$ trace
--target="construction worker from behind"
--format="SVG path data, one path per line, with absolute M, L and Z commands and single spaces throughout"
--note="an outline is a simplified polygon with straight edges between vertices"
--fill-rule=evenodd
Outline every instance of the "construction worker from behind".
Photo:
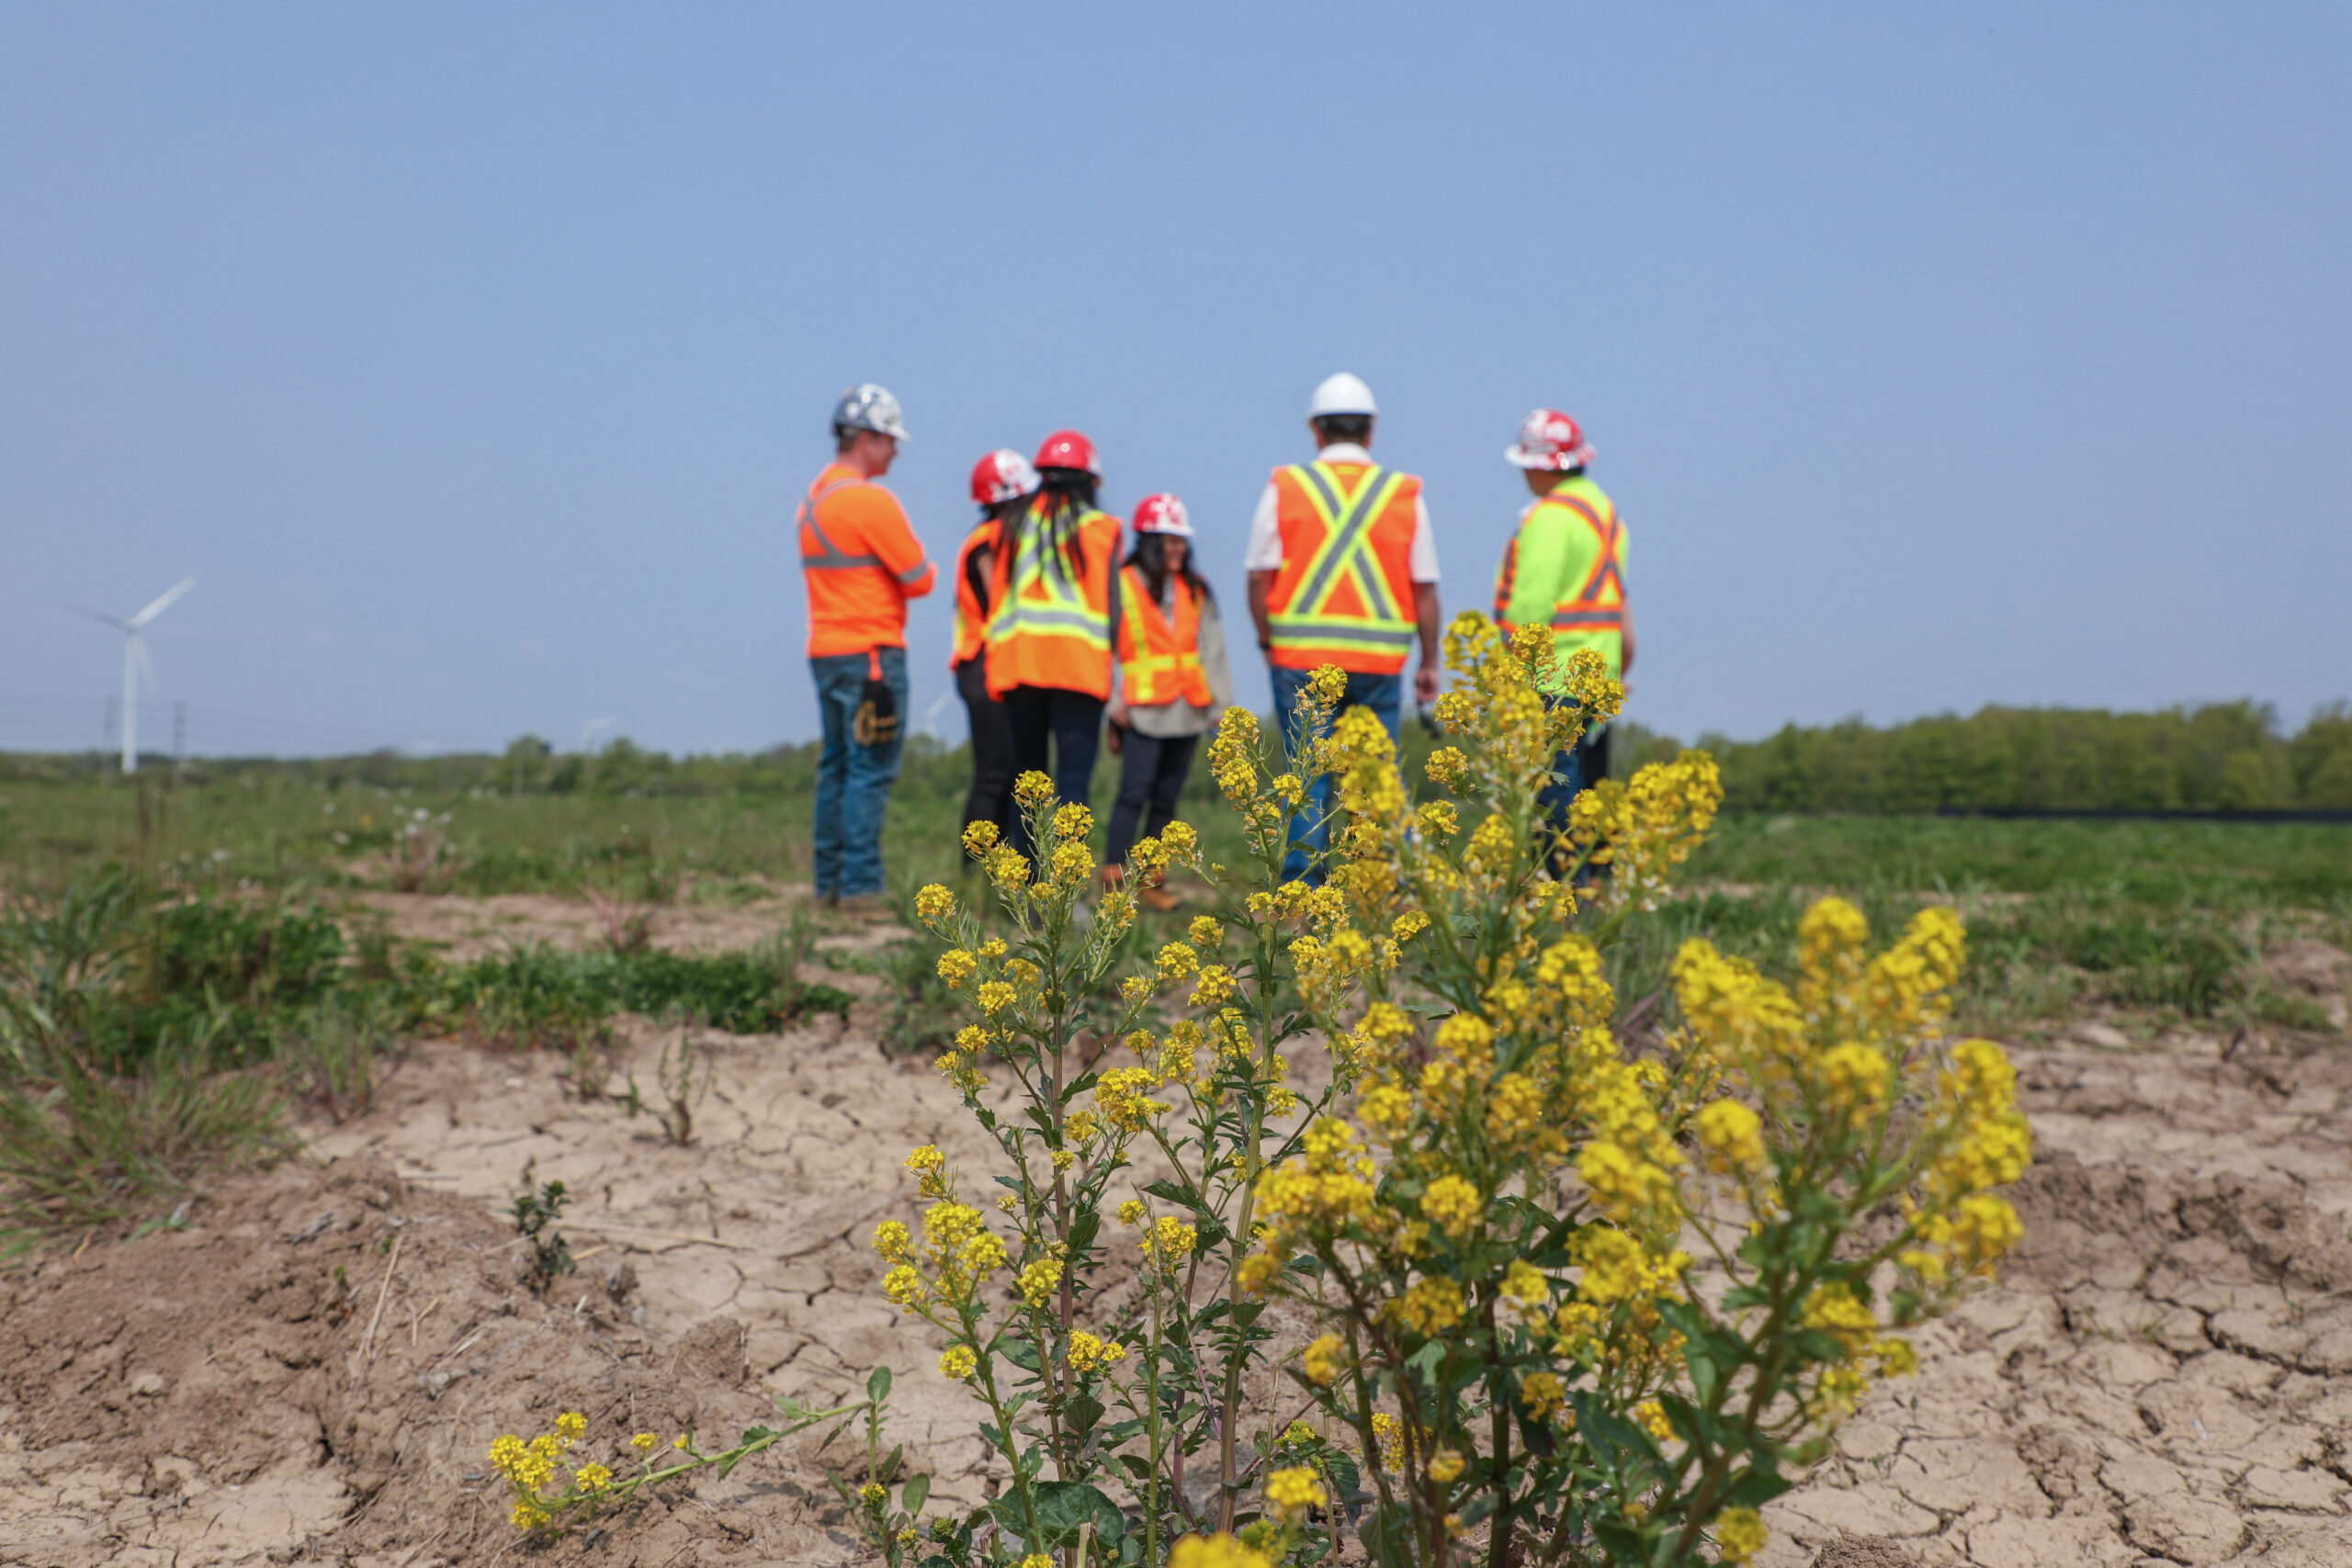
M 1011 732 L 1002 705 L 989 694 L 986 676 L 986 640 L 996 547 L 1001 535 L 1001 515 L 1014 503 L 1040 488 L 1036 469 L 1017 451 L 1001 448 L 983 457 L 972 470 L 969 490 L 981 515 L 959 549 L 954 573 L 956 603 L 951 669 L 968 716 L 973 779 L 964 815 L 965 824 L 989 820 L 1002 833 L 1012 827 L 1013 768 Z
M 1116 640 L 1118 691 L 1108 709 L 1107 743 L 1122 761 L 1120 787 L 1108 828 L 1104 880 L 1114 887 L 1124 881 L 1124 863 L 1138 836 L 1157 836 L 1172 819 L 1200 739 L 1232 700 L 1232 680 L 1221 618 L 1214 595 L 1190 559 L 1194 535 L 1184 503 L 1171 493 L 1144 497 L 1134 512 L 1132 546 L 1115 581 L 1120 604 Z M 1174 912 L 1180 902 L 1154 875 L 1136 890 L 1141 903 L 1160 913 Z
M 1331 663 L 1348 673 L 1340 707 L 1370 707 L 1394 738 L 1398 729 L 1403 667 L 1416 640 L 1421 649 L 1414 698 L 1425 705 L 1439 690 L 1439 570 L 1431 529 L 1418 477 L 1381 467 L 1370 455 L 1378 408 L 1368 386 L 1352 374 L 1340 373 L 1318 384 L 1309 402 L 1308 423 L 1319 449 L 1314 462 L 1277 468 L 1259 501 L 1246 558 L 1251 618 L 1270 664 L 1276 709 L 1292 758 L 1314 739 L 1294 719 L 1300 694 L 1316 669 Z M 1284 865 L 1285 877 L 1321 882 L 1321 855 L 1328 847 L 1331 789 L 1328 776 L 1317 782 L 1292 832 L 1309 847 L 1293 850 Z
M 811 483 L 798 513 L 798 535 L 808 602 L 808 650 L 823 728 L 814 811 L 814 886 L 820 901 L 861 912 L 877 912 L 883 902 L 882 829 L 900 752 L 900 722 L 908 699 L 904 639 L 907 601 L 931 592 L 936 574 L 895 494 L 878 483 L 908 436 L 897 400 L 880 386 L 865 383 L 842 394 L 832 415 L 836 456 Z
M 1102 468 L 1093 443 L 1076 430 L 1061 430 L 1047 436 L 1034 459 L 1040 488 L 1009 505 L 1002 517 L 990 592 L 986 658 L 988 690 L 1004 705 L 1012 737 L 1015 775 L 1039 771 L 1051 776 L 1060 801 L 1085 805 L 1100 743 L 1104 705 L 1111 694 L 1117 601 L 1111 585 L 1123 524 L 1096 504 Z M 1024 818 L 1016 810 L 1009 840 L 1034 865 L 1036 852 Z
M 1550 626 L 1561 666 L 1574 652 L 1589 648 L 1601 655 L 1613 677 L 1622 678 L 1634 660 L 1634 628 L 1625 592 L 1627 535 L 1612 502 L 1585 472 L 1594 452 L 1575 421 L 1561 411 L 1539 408 L 1527 417 L 1505 458 L 1522 471 L 1532 496 L 1504 554 L 1497 579 L 1494 617 L 1505 627 Z M 1555 829 L 1565 827 L 1568 804 L 1577 793 L 1609 774 L 1608 729 L 1606 725 L 1585 734 L 1575 746 L 1560 754 L 1542 799 Z

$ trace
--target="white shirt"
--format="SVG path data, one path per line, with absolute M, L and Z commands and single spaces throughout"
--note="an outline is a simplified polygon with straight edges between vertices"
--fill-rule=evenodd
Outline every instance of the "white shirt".
M 1278 520 L 1279 499 L 1275 484 L 1270 480 L 1261 497 L 1255 513 L 1245 563 L 1246 570 L 1256 571 L 1280 570 L 1284 558 Z M 1423 497 L 1415 495 L 1415 528 L 1410 546 L 1409 576 L 1414 583 L 1435 583 L 1441 580 L 1432 533 Z M 1334 443 L 1321 447 L 1317 460 L 1338 463 L 1371 464 L 1374 460 L 1366 447 L 1351 443 Z

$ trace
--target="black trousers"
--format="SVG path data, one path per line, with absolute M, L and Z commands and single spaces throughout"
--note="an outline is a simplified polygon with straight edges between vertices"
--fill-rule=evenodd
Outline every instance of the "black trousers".
M 1155 836 L 1174 818 L 1178 800 L 1198 744 L 1198 736 L 1158 739 L 1128 728 L 1122 736 L 1122 769 L 1119 791 L 1109 826 L 1105 863 L 1123 863 L 1138 837 Z
M 985 675 L 985 658 L 975 658 L 956 666 L 956 688 L 968 712 L 973 780 L 964 816 L 965 825 L 982 820 L 995 823 L 1001 830 L 1009 831 L 1012 821 L 1012 787 L 1015 773 L 1012 734 L 1003 705 L 988 694 Z
M 1089 800 L 1091 776 L 1100 742 L 1104 699 L 1064 689 L 1023 685 L 1009 690 L 1001 701 L 1011 731 L 1014 776 L 1033 771 L 1049 774 L 1059 798 L 1066 803 L 1086 804 Z M 1024 820 L 1015 809 L 1008 836 L 1014 848 L 1035 863 L 1036 854 Z

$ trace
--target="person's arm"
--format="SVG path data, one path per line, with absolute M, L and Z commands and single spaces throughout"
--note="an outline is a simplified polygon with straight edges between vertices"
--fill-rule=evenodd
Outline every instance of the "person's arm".
M 1114 755 L 1123 750 L 1123 731 L 1129 722 L 1123 689 L 1123 669 L 1117 655 L 1120 626 L 1124 614 L 1125 584 L 1124 576 L 1114 562 L 1109 582 L 1108 600 L 1110 646 L 1113 653 L 1111 667 L 1112 689 L 1105 705 L 1106 743 Z
M 1271 587 L 1278 572 L 1274 570 L 1253 570 L 1249 573 L 1248 587 L 1249 606 L 1261 649 L 1270 649 L 1272 641 L 1271 622 L 1268 605 Z
M 898 501 L 880 486 L 861 487 L 884 503 L 870 508 L 861 519 L 866 549 L 880 560 L 907 599 L 919 598 L 929 594 L 936 583 L 936 571 Z
M 1244 563 L 1249 575 L 1248 602 L 1260 649 L 1270 649 L 1272 639 L 1270 614 L 1267 607 L 1271 588 L 1283 563 L 1283 547 L 1279 524 L 1279 498 L 1276 485 L 1270 481 L 1262 491 L 1253 515 L 1250 536 Z
M 1436 701 L 1440 688 L 1439 643 L 1442 622 L 1437 583 L 1433 582 L 1415 582 L 1414 589 L 1415 615 L 1420 647 L 1420 663 L 1415 678 L 1415 695 L 1417 703 L 1427 704 Z
M 1621 674 L 1629 674 L 1635 655 L 1635 635 L 1633 613 L 1629 603 L 1622 608 L 1622 657 Z
M 1423 495 L 1415 495 L 1415 529 L 1409 550 L 1409 572 L 1413 582 L 1414 610 L 1422 657 L 1413 683 L 1416 702 L 1424 705 L 1436 700 L 1440 689 L 1439 644 L 1442 620 L 1438 593 L 1440 575 L 1433 534 Z

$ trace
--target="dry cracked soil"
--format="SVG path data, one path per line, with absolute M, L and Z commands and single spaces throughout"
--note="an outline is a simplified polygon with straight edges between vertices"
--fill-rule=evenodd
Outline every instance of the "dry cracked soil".
M 688 1148 L 613 1099 L 577 1095 L 555 1059 L 421 1043 L 365 1118 L 307 1130 L 306 1154 L 268 1174 L 217 1183 L 187 1206 L 185 1227 L 45 1252 L 0 1276 L 0 1562 L 45 1568 L 319 1561 L 377 1568 L 530 1562 L 635 1565 L 851 1562 L 862 1552 L 825 1477 L 849 1453 L 802 1437 L 719 1479 L 707 1474 L 549 1547 L 522 1541 L 484 1456 L 492 1437 L 544 1430 L 562 1409 L 588 1414 L 587 1450 L 616 1450 L 639 1429 L 723 1438 L 774 1415 L 773 1395 L 844 1403 L 877 1364 L 898 1369 L 892 1432 L 949 1506 L 984 1496 L 992 1476 L 966 1395 L 935 1373 L 936 1337 L 882 1300 L 866 1237 L 876 1221 L 912 1210 L 904 1151 L 926 1141 L 975 1164 L 987 1152 L 950 1091 L 928 1068 L 880 1054 L 865 1005 L 783 1036 L 701 1038 L 707 1086 Z M 1919 1374 L 1883 1387 L 1840 1431 L 1836 1453 L 1772 1508 L 1763 1568 L 2352 1563 L 2351 1055 L 2335 1044 L 2170 1032 L 2139 1039 L 2107 1020 L 2018 1055 L 2039 1157 L 2018 1194 L 2028 1239 L 2000 1281 L 1922 1334 Z M 558 1179 L 577 1196 L 562 1224 L 580 1264 L 543 1297 L 522 1287 L 523 1247 L 499 1211 L 525 1182 Z M 2341 954 L 2303 944 L 2275 969 L 2340 1010 L 2348 976 Z M 663 1033 L 631 1028 L 610 1084 L 650 1081 Z M 441 901 L 392 918 L 445 931 L 480 916 Z M 521 922 L 555 932 L 577 911 L 529 909 Z

